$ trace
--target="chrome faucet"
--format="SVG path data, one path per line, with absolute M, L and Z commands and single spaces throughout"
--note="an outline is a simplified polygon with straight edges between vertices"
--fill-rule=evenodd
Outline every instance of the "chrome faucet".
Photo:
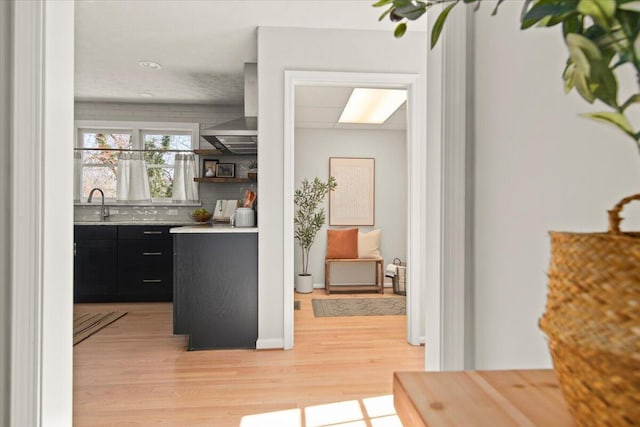
M 109 212 L 108 207 L 105 207 L 104 202 L 104 192 L 99 188 L 93 188 L 90 192 L 87 202 L 90 203 L 92 202 L 93 193 L 96 191 L 100 192 L 101 198 L 101 221 L 105 221 L 106 218 L 110 215 Z

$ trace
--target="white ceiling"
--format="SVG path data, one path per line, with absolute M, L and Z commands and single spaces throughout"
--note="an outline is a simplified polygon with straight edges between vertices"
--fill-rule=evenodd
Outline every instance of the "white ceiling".
M 298 86 L 295 91 L 295 126 L 299 128 L 324 128 L 347 129 L 367 129 L 400 130 L 406 130 L 406 101 L 382 124 L 340 124 L 338 120 L 353 88 L 349 87 L 338 87 Z
M 377 22 L 381 10 L 371 6 L 372 0 L 162 0 L 76 0 L 75 98 L 79 101 L 214 104 L 239 105 L 243 103 L 243 63 L 257 61 L 257 26 L 278 26 L 376 30 L 387 32 L 392 37 L 393 24 L 387 21 Z M 144 60 L 155 61 L 163 66 L 158 70 L 144 69 L 137 64 Z M 426 31 L 426 19 L 410 25 L 410 30 Z M 320 112 L 328 113 L 323 106 L 317 106 Z M 149 93 L 153 97 L 143 97 L 141 93 Z

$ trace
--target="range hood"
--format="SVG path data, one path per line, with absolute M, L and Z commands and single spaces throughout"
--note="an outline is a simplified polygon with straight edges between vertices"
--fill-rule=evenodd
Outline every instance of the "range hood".
M 225 122 L 212 127 L 200 130 L 200 135 L 216 148 L 226 153 L 239 154 L 253 154 L 257 153 L 257 64 L 255 63 L 244 63 L 244 107 L 245 117 L 240 118 Z

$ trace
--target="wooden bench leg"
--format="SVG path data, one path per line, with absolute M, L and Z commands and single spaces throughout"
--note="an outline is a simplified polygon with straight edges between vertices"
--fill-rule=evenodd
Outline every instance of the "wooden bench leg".
M 380 288 L 379 292 L 384 295 L 384 282 L 383 265 L 382 261 L 377 261 L 376 264 L 376 277 L 377 281 L 379 278 L 379 284 Z
M 330 263 L 326 262 L 325 263 L 325 289 L 326 295 L 330 295 Z

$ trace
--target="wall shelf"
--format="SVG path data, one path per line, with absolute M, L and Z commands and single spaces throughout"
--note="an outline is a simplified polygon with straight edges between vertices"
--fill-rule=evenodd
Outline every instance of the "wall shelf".
M 210 155 L 215 156 L 228 154 L 216 149 L 197 149 L 193 150 L 193 152 L 198 155 Z
M 195 182 L 204 183 L 252 183 L 257 181 L 255 179 L 243 178 L 232 178 L 210 177 L 212 178 L 204 177 L 197 177 L 193 179 Z
M 203 156 L 243 156 L 241 157 L 248 156 L 257 156 L 257 153 L 232 153 L 223 151 L 216 149 L 194 149 L 192 153 Z

